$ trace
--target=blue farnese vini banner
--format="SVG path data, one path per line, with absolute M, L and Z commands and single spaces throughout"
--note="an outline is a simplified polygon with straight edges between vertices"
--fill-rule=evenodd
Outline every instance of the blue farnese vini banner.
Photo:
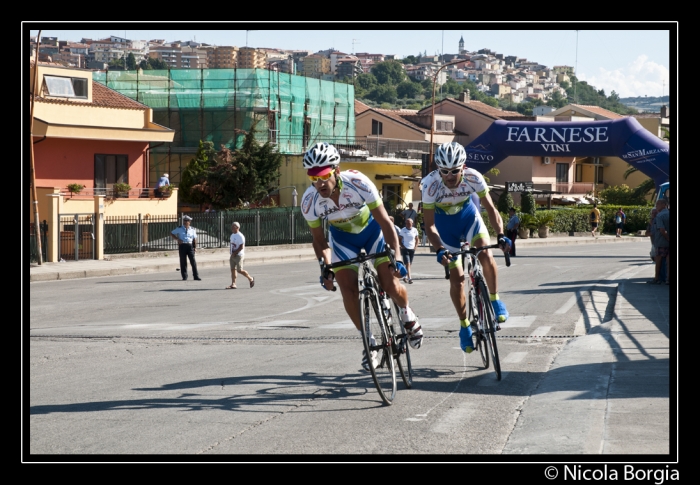
M 629 117 L 619 120 L 571 122 L 519 122 L 496 120 L 488 129 L 465 148 L 467 155 L 467 165 L 483 173 L 492 168 L 508 156 L 560 156 L 585 157 L 618 156 L 654 180 L 657 186 L 669 180 L 669 145 L 643 128 L 635 118 Z

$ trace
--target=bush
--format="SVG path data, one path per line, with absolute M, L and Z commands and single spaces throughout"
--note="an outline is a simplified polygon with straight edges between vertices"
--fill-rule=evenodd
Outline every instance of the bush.
M 509 208 L 514 206 L 514 202 L 512 197 L 510 193 L 506 191 L 506 192 L 502 193 L 497 202 L 497 208 L 500 213 L 508 214 Z M 506 217 L 505 221 L 509 220 Z
M 536 204 L 533 196 L 531 192 L 521 192 L 521 212 L 525 214 L 529 214 L 534 216 L 536 212 Z
M 643 205 L 647 203 L 646 199 L 644 195 L 636 194 L 634 192 L 630 187 L 623 183 L 622 185 L 609 187 L 600 191 L 599 196 L 603 205 L 615 205 L 619 206 L 632 205 L 636 206 Z

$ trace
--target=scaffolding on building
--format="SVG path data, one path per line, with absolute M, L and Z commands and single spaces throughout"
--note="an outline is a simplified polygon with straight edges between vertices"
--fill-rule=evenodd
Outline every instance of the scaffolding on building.
M 200 141 L 211 141 L 217 151 L 223 146 L 233 150 L 241 148 L 246 133 L 255 125 L 255 138 L 261 143 L 271 142 L 281 154 L 300 155 L 312 144 L 321 141 L 338 144 L 354 143 L 355 127 L 354 104 L 354 88 L 352 84 L 339 83 L 263 69 L 189 69 L 110 71 L 97 71 L 92 75 L 94 80 L 153 109 L 153 121 L 176 131 L 174 141 L 167 145 L 153 145 L 150 150 L 150 180 L 156 180 L 162 173 L 168 173 L 172 183 L 179 183 L 181 173 L 197 151 Z

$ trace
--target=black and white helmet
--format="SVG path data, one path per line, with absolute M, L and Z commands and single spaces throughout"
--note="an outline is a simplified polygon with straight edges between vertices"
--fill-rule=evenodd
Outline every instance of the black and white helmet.
M 340 156 L 337 150 L 334 146 L 324 142 L 315 145 L 307 150 L 303 158 L 303 167 L 308 170 L 313 168 L 332 167 L 339 165 L 340 160 Z
M 452 142 L 450 143 L 444 143 L 438 147 L 434 157 L 436 165 L 440 168 L 447 169 L 452 169 L 463 165 L 466 160 L 466 153 L 462 145 L 456 142 Z

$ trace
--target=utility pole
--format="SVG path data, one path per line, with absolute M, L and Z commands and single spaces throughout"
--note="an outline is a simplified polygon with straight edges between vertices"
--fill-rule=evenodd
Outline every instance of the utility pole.
M 37 82 L 39 58 L 39 51 L 41 31 L 40 29 L 37 35 L 36 44 L 34 68 L 34 74 L 32 84 L 32 93 L 30 115 L 30 173 L 32 202 L 33 208 L 35 231 L 38 264 L 42 265 L 41 225 L 40 225 L 36 187 L 35 167 L 34 158 L 33 139 L 34 111 L 34 100 L 37 94 Z
M 578 43 L 578 30 L 576 30 L 576 49 L 575 66 L 574 75 L 577 76 L 577 63 Z M 577 104 L 576 84 L 578 83 L 574 82 L 574 103 Z
M 354 56 L 355 52 L 355 44 L 359 44 L 360 42 L 356 39 L 353 38 L 352 41 L 352 53 Z

